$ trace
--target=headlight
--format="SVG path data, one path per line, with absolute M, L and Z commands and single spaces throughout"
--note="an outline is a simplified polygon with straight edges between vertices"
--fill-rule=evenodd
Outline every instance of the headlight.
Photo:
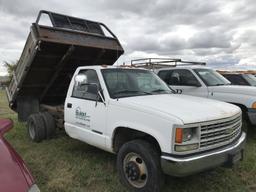
M 175 141 L 174 150 L 178 152 L 182 152 L 195 150 L 199 148 L 199 127 L 197 126 L 193 127 L 189 127 L 177 128 L 175 130 Z
M 189 141 L 196 135 L 196 129 L 198 128 L 176 128 L 175 141 L 177 143 L 181 143 Z
M 255 109 L 256 109 L 256 103 L 255 101 L 252 105 L 252 108 Z
M 33 184 L 28 191 L 29 192 L 40 192 L 40 190 L 36 184 Z
M 184 129 L 183 132 L 183 142 L 185 142 L 191 140 L 193 136 L 193 130 L 188 128 L 186 129 Z

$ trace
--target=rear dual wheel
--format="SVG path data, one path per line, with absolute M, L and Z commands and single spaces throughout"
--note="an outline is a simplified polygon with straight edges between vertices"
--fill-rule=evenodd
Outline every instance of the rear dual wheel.
M 55 121 L 53 117 L 50 113 L 46 112 L 42 112 L 44 113 L 40 113 L 40 114 L 44 121 L 46 133 L 46 138 L 49 139 L 53 137 L 55 135 L 56 129 Z
M 37 114 L 33 114 L 29 116 L 27 120 L 28 134 L 32 141 L 37 142 L 39 142 L 46 138 L 45 125 L 43 120 L 39 113 Z
M 52 137 L 55 133 L 55 123 L 54 119 L 50 113 L 46 112 L 42 113 L 39 113 L 33 114 L 28 117 L 27 122 L 28 134 L 32 141 L 37 142 L 39 142 L 45 139 L 48 139 Z

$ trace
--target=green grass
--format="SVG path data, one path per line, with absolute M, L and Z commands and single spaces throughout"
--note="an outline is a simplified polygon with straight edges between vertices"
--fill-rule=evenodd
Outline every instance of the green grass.
M 8 140 L 22 157 L 32 172 L 42 192 L 47 191 L 53 192 L 57 191 L 64 192 L 77 192 L 82 191 L 91 192 L 121 192 L 126 190 L 119 182 L 115 166 L 116 156 L 112 154 L 103 151 L 79 141 L 74 140 L 66 136 L 64 132 L 59 132 L 55 139 L 44 141 L 40 143 L 34 143 L 29 140 L 25 124 L 17 121 L 17 115 L 8 108 L 5 94 L 2 90 L 0 93 L 0 118 L 10 118 L 14 120 L 15 126 L 6 136 Z M 183 178 L 179 178 L 167 177 L 164 192 L 206 192 L 225 192 L 256 191 L 256 138 L 254 132 L 249 132 L 249 135 L 246 147 L 244 161 L 232 169 L 218 168 L 211 171 Z

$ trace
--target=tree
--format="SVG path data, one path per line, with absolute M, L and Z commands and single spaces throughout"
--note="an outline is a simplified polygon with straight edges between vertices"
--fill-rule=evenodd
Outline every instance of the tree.
M 4 84 L 8 85 L 10 82 L 12 78 L 13 74 L 13 73 L 16 69 L 18 61 L 17 63 L 17 61 L 13 62 L 10 62 L 4 61 L 4 66 L 7 70 L 8 74 L 8 78 L 9 80 L 5 82 L 1 82 Z
M 13 73 L 16 69 L 17 65 L 17 61 L 15 62 L 10 62 L 4 61 L 4 66 L 7 70 L 9 79 L 10 81 L 12 79 Z

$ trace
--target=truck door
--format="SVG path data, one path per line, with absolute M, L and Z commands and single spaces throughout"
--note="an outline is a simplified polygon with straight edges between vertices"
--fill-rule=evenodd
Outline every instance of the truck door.
M 207 87 L 203 84 L 199 82 L 199 81 L 191 71 L 187 69 L 169 69 L 167 70 L 163 70 L 159 71 L 158 75 L 168 84 L 168 86 L 177 91 L 177 93 L 183 94 L 196 96 L 203 97 L 207 97 L 208 93 Z
M 105 136 L 106 114 L 106 107 L 97 93 L 97 86 L 87 86 L 92 84 L 100 86 L 100 84 L 96 70 L 90 69 L 85 70 L 81 70 L 78 74 L 84 74 L 87 80 L 86 84 L 80 84 L 74 83 L 72 95 L 66 99 L 65 106 L 65 128 L 67 133 L 72 137 L 83 141 L 92 145 L 96 146 L 100 148 L 105 148 Z

